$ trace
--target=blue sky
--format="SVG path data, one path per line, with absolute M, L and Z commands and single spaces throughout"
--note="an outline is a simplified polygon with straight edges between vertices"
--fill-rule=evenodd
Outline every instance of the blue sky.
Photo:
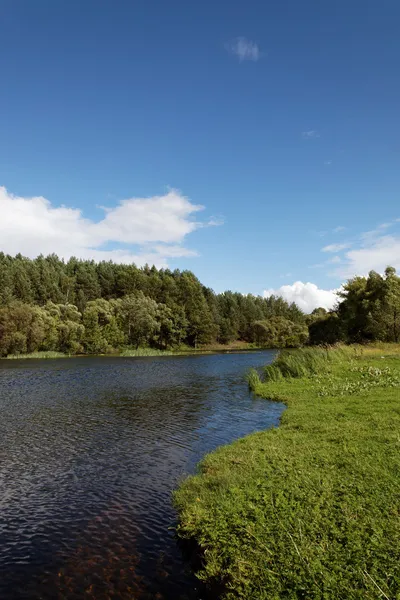
M 75 0 L 0 0 L 0 187 L 0 250 L 34 256 L 40 252 L 132 260 L 193 270 L 203 282 L 218 291 L 228 289 L 262 294 L 264 290 L 277 290 L 300 301 L 307 292 L 323 299 L 323 290 L 336 289 L 345 278 L 372 269 L 382 271 L 388 262 L 400 269 L 400 76 L 400 3 L 396 0 L 277 1 L 219 2 Z M 303 286 L 308 282 L 316 285 L 311 291 Z

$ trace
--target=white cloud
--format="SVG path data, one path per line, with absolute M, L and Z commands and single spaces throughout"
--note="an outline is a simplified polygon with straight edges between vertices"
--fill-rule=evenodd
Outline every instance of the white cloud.
M 319 138 L 320 136 L 319 132 L 315 130 L 308 130 L 302 132 L 302 137 L 305 139 L 312 139 Z
M 351 243 L 337 243 L 339 244 L 334 244 L 328 245 L 322 248 L 323 253 L 324 252 L 332 252 L 334 253 L 339 252 L 350 247 Z
M 248 60 L 256 62 L 261 58 L 261 53 L 258 45 L 254 42 L 243 37 L 238 37 L 230 43 L 226 45 L 226 49 L 231 53 L 238 57 L 240 62 Z
M 66 259 L 73 255 L 78 257 L 99 260 L 113 260 L 120 263 L 133 262 L 141 266 L 147 262 L 159 267 L 167 266 L 167 258 L 194 256 L 196 252 L 181 246 L 186 236 L 198 228 L 214 224 L 215 222 L 202 223 L 193 219 L 193 215 L 205 207 L 194 204 L 177 190 L 171 190 L 164 195 L 147 198 L 133 198 L 122 201 L 112 208 L 102 208 L 105 212 L 104 217 L 98 221 L 85 218 L 80 209 L 65 206 L 57 207 L 53 206 L 50 201 L 42 197 L 20 197 L 9 194 L 4 187 L 0 187 L 0 250 L 12 255 L 19 253 L 29 257 L 34 257 L 42 253 L 46 255 L 53 252 Z
M 372 230 L 363 233 L 359 235 L 358 239 L 353 240 L 350 250 L 350 243 L 345 246 L 338 244 L 324 247 L 322 251 L 337 252 L 341 250 L 348 249 L 340 259 L 340 266 L 329 274 L 341 279 L 350 278 L 356 275 L 365 276 L 372 269 L 382 274 L 388 265 L 392 266 L 400 271 L 400 233 L 396 230 L 390 235 L 387 230 L 392 227 L 398 229 L 399 219 L 394 220 L 382 223 Z
M 345 261 L 343 265 L 334 272 L 334 275 L 343 278 L 353 277 L 355 275 L 366 275 L 371 270 L 383 273 L 388 264 L 400 271 L 400 236 L 390 235 L 386 235 L 373 239 L 366 243 L 360 248 L 349 251 L 345 254 Z
M 300 309 L 307 313 L 312 312 L 315 308 L 322 307 L 328 310 L 332 309 L 338 300 L 337 294 L 338 290 L 326 290 L 319 288 L 314 284 L 309 282 L 305 283 L 298 281 L 293 283 L 293 285 L 284 285 L 277 289 L 271 289 L 265 290 L 263 295 L 267 298 L 273 295 L 282 297 L 284 299 L 288 302 L 295 302 Z
M 346 227 L 342 226 L 338 226 L 333 229 L 334 234 L 335 233 L 339 233 L 342 232 L 346 230 Z

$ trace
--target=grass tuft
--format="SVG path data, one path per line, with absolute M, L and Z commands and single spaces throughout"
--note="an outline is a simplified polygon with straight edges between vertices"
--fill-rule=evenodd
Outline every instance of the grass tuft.
M 258 373 L 255 369 L 251 369 L 248 373 L 246 378 L 249 386 L 250 391 L 255 391 L 260 383 L 261 383 L 260 377 Z

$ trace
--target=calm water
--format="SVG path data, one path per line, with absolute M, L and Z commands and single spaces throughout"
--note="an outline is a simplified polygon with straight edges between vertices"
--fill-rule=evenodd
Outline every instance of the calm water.
M 0 600 L 29 599 L 131 599 L 197 600 L 204 597 L 181 554 L 174 537 L 175 514 L 171 505 L 171 492 L 185 474 L 191 473 L 204 454 L 217 446 L 254 431 L 277 425 L 283 405 L 250 397 L 243 376 L 249 368 L 264 365 L 274 357 L 272 352 L 156 358 L 86 358 L 38 361 L 0 361 Z

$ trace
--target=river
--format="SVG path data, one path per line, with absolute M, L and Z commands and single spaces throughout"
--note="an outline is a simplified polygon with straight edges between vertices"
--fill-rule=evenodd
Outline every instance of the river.
M 171 493 L 184 476 L 195 471 L 196 464 L 209 451 L 251 432 L 277 425 L 283 408 L 281 404 L 252 398 L 243 377 L 250 367 L 259 367 L 273 360 L 274 351 L 151 358 L 86 357 L 52 360 L 0 360 L 0 600 L 109 599 L 201 600 L 204 596 L 181 553 L 174 535 L 175 514 L 171 502 Z

